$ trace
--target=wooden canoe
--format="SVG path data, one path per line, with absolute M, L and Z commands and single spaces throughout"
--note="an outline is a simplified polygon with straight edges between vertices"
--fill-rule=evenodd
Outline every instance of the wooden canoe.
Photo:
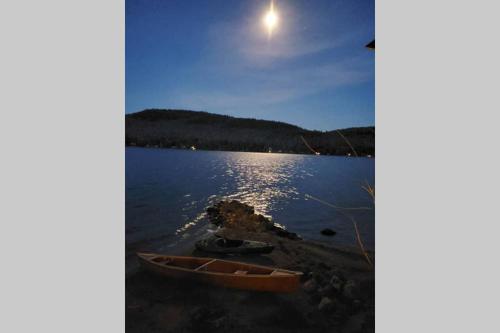
M 279 292 L 292 292 L 297 290 L 300 284 L 301 272 L 287 270 L 237 262 L 211 258 L 203 258 L 165 255 L 150 253 L 137 253 L 139 261 L 144 268 L 167 277 L 182 278 L 186 278 L 223 287 L 249 290 Z

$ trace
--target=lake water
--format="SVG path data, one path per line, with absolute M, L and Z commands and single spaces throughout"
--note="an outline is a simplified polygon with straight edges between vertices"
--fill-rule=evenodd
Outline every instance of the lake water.
M 221 199 L 236 199 L 254 206 L 257 213 L 272 217 L 273 221 L 298 234 L 305 239 L 317 240 L 334 245 L 357 245 L 352 219 L 356 221 L 366 247 L 373 250 L 375 225 L 373 200 L 362 187 L 367 182 L 374 187 L 374 159 L 331 156 L 234 152 L 200 151 L 136 148 L 128 147 L 126 151 L 126 240 L 127 244 L 161 238 L 161 250 L 173 249 L 183 242 L 191 242 L 215 230 L 206 219 L 205 208 Z M 311 199 L 308 194 L 336 206 L 348 208 L 366 207 L 358 210 L 340 210 Z M 319 234 L 324 227 L 337 231 L 337 235 L 330 237 Z

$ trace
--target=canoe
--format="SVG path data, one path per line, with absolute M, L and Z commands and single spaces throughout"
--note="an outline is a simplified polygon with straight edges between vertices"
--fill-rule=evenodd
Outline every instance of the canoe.
M 300 284 L 301 272 L 244 263 L 211 258 L 202 258 L 194 257 L 174 256 L 150 253 L 137 253 L 141 265 L 148 270 L 162 275 L 167 277 L 187 279 L 219 286 L 229 288 L 260 291 L 279 292 L 292 292 L 297 290 Z
M 229 239 L 220 237 L 211 237 L 199 241 L 195 244 L 197 249 L 201 251 L 224 254 L 255 254 L 268 253 L 273 252 L 274 246 L 268 243 L 246 240 Z

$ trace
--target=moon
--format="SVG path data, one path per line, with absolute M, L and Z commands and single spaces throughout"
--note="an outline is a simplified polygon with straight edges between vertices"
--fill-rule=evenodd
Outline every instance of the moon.
M 274 8 L 274 3 L 275 2 L 271 1 L 269 9 L 265 15 L 263 19 L 264 23 L 267 28 L 268 32 L 268 36 L 271 37 L 273 31 L 276 27 L 279 19 L 277 13 Z

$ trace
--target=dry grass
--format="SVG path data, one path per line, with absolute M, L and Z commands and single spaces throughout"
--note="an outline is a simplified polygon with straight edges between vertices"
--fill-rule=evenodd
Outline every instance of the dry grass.
M 375 188 L 373 187 L 365 180 L 366 185 L 360 187 L 363 189 L 370 195 L 372 199 L 374 204 L 375 204 Z

